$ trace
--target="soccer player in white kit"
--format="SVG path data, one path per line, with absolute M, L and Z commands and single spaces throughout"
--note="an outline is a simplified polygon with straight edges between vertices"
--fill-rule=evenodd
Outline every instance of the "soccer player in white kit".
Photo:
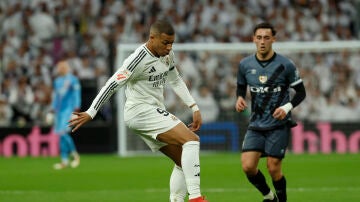
M 180 76 L 175 66 L 172 46 L 175 39 L 175 34 L 173 26 L 166 20 L 158 20 L 151 25 L 149 38 L 147 42 L 139 47 L 124 61 L 122 65 L 105 84 L 93 101 L 89 109 L 85 112 L 74 112 L 77 117 L 70 120 L 69 122 L 74 131 L 87 122 L 93 119 L 96 114 L 101 107 L 119 87 L 125 86 L 126 101 L 124 109 L 124 116 L 126 125 L 140 136 L 153 151 L 159 150 L 164 154 L 174 161 L 175 165 L 170 178 L 170 202 L 184 202 L 188 193 L 189 197 L 189 202 L 208 202 L 201 194 L 200 187 L 199 137 L 193 132 L 198 130 L 202 123 L 202 119 L 199 109 L 189 91 L 186 85 Z M 169 84 L 175 92 L 182 100 L 193 112 L 193 121 L 188 127 L 174 115 L 167 111 L 164 105 L 164 84 Z

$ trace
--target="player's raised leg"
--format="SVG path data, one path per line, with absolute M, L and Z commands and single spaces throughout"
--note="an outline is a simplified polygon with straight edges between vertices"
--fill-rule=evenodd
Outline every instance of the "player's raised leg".
M 199 137 L 194 133 L 187 128 L 184 123 L 180 123 L 172 129 L 164 133 L 158 135 L 157 138 L 158 140 L 166 143 L 172 145 L 177 145 L 182 147 L 182 152 L 171 150 L 160 150 L 164 153 L 172 159 L 173 159 L 175 163 L 179 164 L 179 158 L 184 175 L 190 202 L 208 202 L 201 197 L 200 184 L 200 165 L 199 152 L 200 148 Z
M 185 176 L 181 167 L 181 159 L 182 147 L 178 145 L 167 145 L 161 148 L 160 147 L 160 151 L 166 155 L 175 162 L 175 165 L 173 169 L 172 173 L 170 177 L 170 202 L 184 202 L 188 192 L 187 193 L 187 188 L 185 180 Z

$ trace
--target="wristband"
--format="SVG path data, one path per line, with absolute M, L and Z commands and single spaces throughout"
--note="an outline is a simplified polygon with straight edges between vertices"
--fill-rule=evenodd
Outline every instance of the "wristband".
M 291 103 L 289 102 L 279 108 L 283 109 L 286 113 L 287 115 L 288 113 L 293 107 Z
M 90 108 L 85 112 L 92 118 L 90 119 L 94 119 L 95 115 L 96 115 L 97 111 Z
M 190 107 L 191 108 L 193 112 L 198 111 L 199 111 L 199 107 L 195 104 Z

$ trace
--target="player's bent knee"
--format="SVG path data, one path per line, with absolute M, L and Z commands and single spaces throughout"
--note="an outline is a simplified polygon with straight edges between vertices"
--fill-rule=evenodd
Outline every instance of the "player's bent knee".
M 194 139 L 191 141 L 196 141 L 200 142 L 200 137 L 196 134 L 194 132 Z
M 275 177 L 277 177 L 281 175 L 281 168 L 274 166 L 268 166 L 268 171 L 270 175 L 270 176 Z
M 200 142 L 200 137 L 196 134 L 194 132 L 190 132 L 189 134 L 182 136 L 185 138 L 185 142 L 191 141 L 195 141 Z
M 257 168 L 258 167 L 249 165 L 245 164 L 242 164 L 242 169 L 245 174 L 250 175 L 256 175 L 257 169 Z

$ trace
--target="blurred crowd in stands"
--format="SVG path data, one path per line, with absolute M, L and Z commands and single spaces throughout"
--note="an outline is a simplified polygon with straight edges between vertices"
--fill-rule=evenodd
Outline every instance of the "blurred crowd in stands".
M 147 40 L 149 25 L 157 18 L 167 16 L 174 24 L 177 36 L 176 43 L 202 42 L 206 43 L 221 42 L 230 43 L 251 41 L 253 27 L 257 22 L 266 21 L 273 23 L 278 31 L 277 41 L 334 41 L 359 40 L 359 2 L 354 0 L 229 0 L 26 0 L 0 0 L 0 127 L 14 123 L 20 126 L 27 124 L 42 124 L 50 104 L 55 65 L 61 59 L 67 59 L 76 75 L 81 79 L 85 92 L 92 88 L 96 93 L 115 69 L 114 62 L 117 44 L 130 43 L 142 43 Z M 308 96 L 304 104 L 294 110 L 296 118 L 303 121 L 360 121 L 360 51 L 354 52 L 345 51 L 333 53 L 304 53 L 291 56 L 299 69 L 308 91 Z M 191 54 L 184 52 L 177 52 L 179 69 L 203 112 L 204 122 L 231 120 L 236 115 L 234 109 L 235 100 L 237 65 L 244 54 L 223 55 L 206 52 Z M 165 96 L 170 110 L 179 111 L 180 116 L 188 116 L 178 108 L 176 95 L 169 93 Z M 111 106 L 105 106 L 100 114 L 104 121 L 112 120 Z M 90 104 L 85 101 L 84 110 Z M 91 101 L 94 97 L 84 96 Z

